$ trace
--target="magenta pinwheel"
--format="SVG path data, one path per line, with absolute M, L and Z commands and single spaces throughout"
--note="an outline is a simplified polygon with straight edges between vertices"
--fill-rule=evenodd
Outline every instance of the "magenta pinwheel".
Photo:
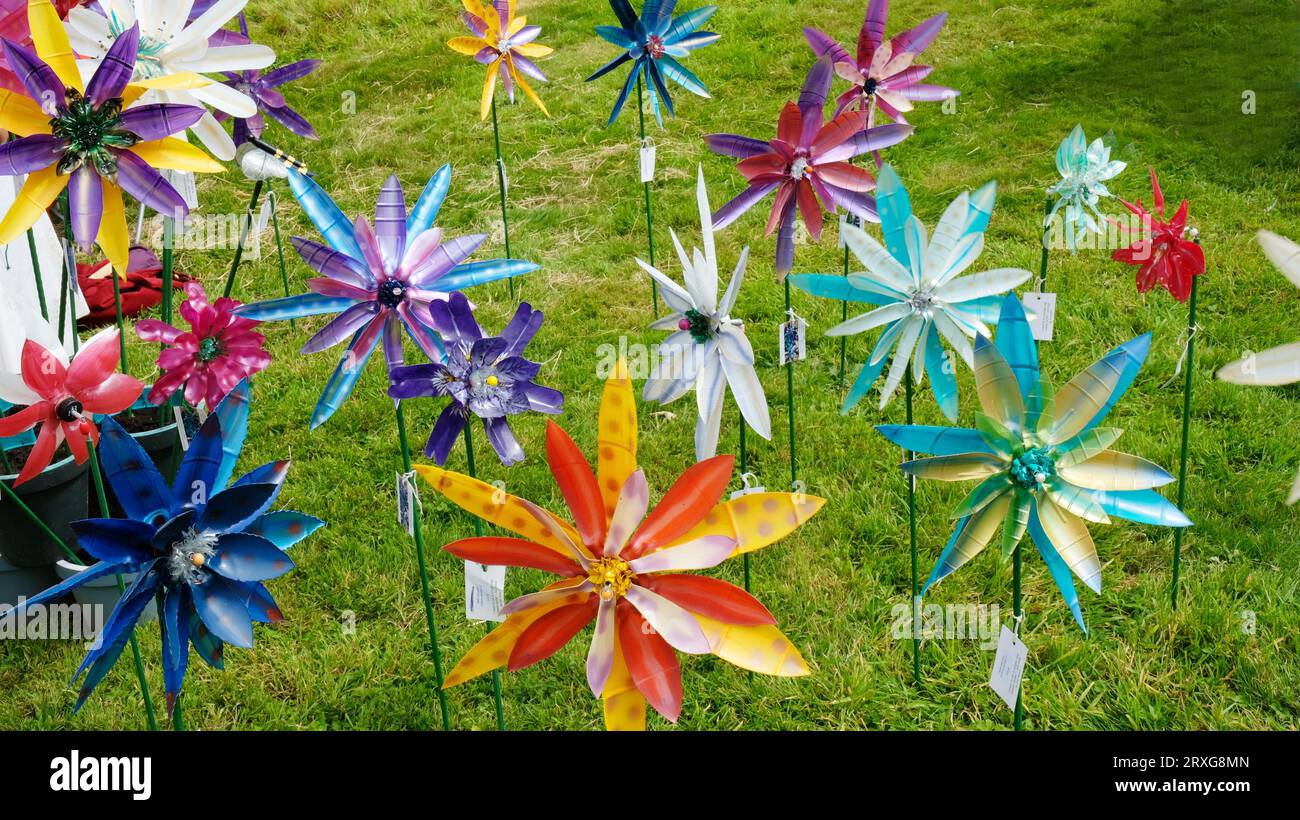
M 840 206 L 861 218 L 878 222 L 875 199 L 867 193 L 876 185 L 871 173 L 848 162 L 852 158 L 897 144 L 913 132 L 912 126 L 896 124 L 867 129 L 868 115 L 862 111 L 845 111 L 824 123 L 824 109 L 830 88 L 833 67 L 829 58 L 821 58 L 809 71 L 797 104 L 788 101 L 779 118 L 776 137 L 769 142 L 731 134 L 711 134 L 705 140 L 712 151 L 740 159 L 737 168 L 749 183 L 747 189 L 718 210 L 713 216 L 715 229 L 723 229 L 770 193 L 777 192 L 765 231 L 769 234 L 778 229 L 776 263 L 778 274 L 784 275 L 792 267 L 796 216 L 800 215 L 814 241 L 819 240 L 823 226 L 823 210 L 834 214 Z
M 432 226 L 450 187 L 451 167 L 445 164 L 435 173 L 408 214 L 404 193 L 396 175 L 390 175 L 381 188 L 373 224 L 363 215 L 350 221 L 315 181 L 291 168 L 288 176 L 295 196 L 327 244 L 298 237 L 290 239 L 301 257 L 322 276 L 308 280 L 309 293 L 237 307 L 234 315 L 259 321 L 272 321 L 339 313 L 301 348 L 303 354 L 322 351 L 352 338 L 312 414 L 312 429 L 324 423 L 347 399 L 381 339 L 389 372 L 404 364 L 403 329 L 432 361 L 442 361 L 443 347 L 430 312 L 431 302 L 446 300 L 452 291 L 534 271 L 539 265 L 524 260 L 496 259 L 474 262 L 465 261 L 487 238 L 486 233 L 445 239 L 440 228 Z
M 914 64 L 915 59 L 932 43 L 945 24 L 947 13 L 939 13 L 887 41 L 884 37 L 888 14 L 888 0 L 870 0 L 859 35 L 855 58 L 834 39 L 816 28 L 804 28 L 805 38 L 818 57 L 831 57 L 838 75 L 853 85 L 837 99 L 836 115 L 854 106 L 868 113 L 868 124 L 874 124 L 877 109 L 897 122 L 905 123 L 904 113 L 912 110 L 914 102 L 940 101 L 958 96 L 960 92 L 952 88 L 920 82 L 932 72 L 933 66 Z
M 148 396 L 150 404 L 160 405 L 183 386 L 185 400 L 196 407 L 202 402 L 209 411 L 213 410 L 230 391 L 245 378 L 269 366 L 272 357 L 264 349 L 264 337 L 253 329 L 258 323 L 232 314 L 241 303 L 225 296 L 210 304 L 205 289 L 197 282 L 190 282 L 184 287 L 188 298 L 179 308 L 180 315 L 191 325 L 191 331 L 183 331 L 157 319 L 143 319 L 136 323 L 136 333 L 143 340 L 165 345 L 157 361 L 164 374 L 153 385 Z
M 272 119 L 296 135 L 310 139 L 319 139 L 316 131 L 305 118 L 289 106 L 280 86 L 304 78 L 319 67 L 320 59 L 304 59 L 272 69 L 264 73 L 259 69 L 223 72 L 224 84 L 246 95 L 256 103 L 257 111 L 250 117 L 233 117 L 233 142 L 237 146 L 247 142 L 249 137 L 261 137 L 264 129 L 264 115 Z M 238 17 L 241 34 L 248 38 L 247 24 L 242 11 Z M 231 118 L 225 111 L 216 110 L 214 115 L 219 122 Z

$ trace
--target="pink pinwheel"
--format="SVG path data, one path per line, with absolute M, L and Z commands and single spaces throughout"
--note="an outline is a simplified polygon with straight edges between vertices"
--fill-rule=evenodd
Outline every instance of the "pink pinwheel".
M 48 348 L 30 338 L 25 342 L 21 358 L 21 380 L 7 376 L 0 377 L 0 398 L 26 408 L 12 415 L 0 418 L 0 438 L 14 436 L 40 425 L 37 440 L 15 482 L 17 487 L 39 474 L 49 465 L 58 446 L 65 440 L 78 464 L 88 458 L 87 439 L 98 444 L 99 432 L 93 423 L 92 414 L 116 414 L 130 407 L 143 389 L 141 382 L 127 375 L 115 372 L 119 362 L 119 331 L 110 327 L 93 337 L 70 362 L 60 346 L 52 341 Z
M 233 312 L 241 303 L 225 296 L 210 304 L 203 286 L 195 281 L 184 286 L 188 299 L 180 305 L 179 312 L 191 326 L 191 331 L 185 332 L 159 320 L 143 319 L 136 324 L 136 333 L 142 340 L 166 344 L 158 359 L 158 365 L 164 373 L 152 387 L 147 400 L 158 406 L 183 386 L 185 400 L 195 407 L 203 403 L 209 411 L 214 410 L 224 397 L 245 378 L 268 367 L 272 358 L 264 349 L 264 336 L 252 330 L 259 322 L 235 316 Z
M 823 110 L 828 97 L 833 69 L 830 58 L 822 58 L 810 69 L 797 104 L 788 101 L 779 118 L 776 138 L 768 142 L 730 134 L 707 135 L 706 142 L 715 153 L 739 158 L 738 169 L 750 186 L 713 215 L 715 229 L 723 229 L 772 191 L 777 192 L 766 230 L 769 235 L 778 228 L 776 267 L 779 275 L 787 273 L 793 264 L 795 218 L 799 213 L 814 241 L 819 240 L 823 225 L 823 209 L 834 214 L 839 206 L 864 219 L 878 222 L 875 199 L 866 193 L 875 188 L 875 180 L 871 173 L 850 163 L 851 158 L 897 144 L 912 133 L 913 126 L 894 124 L 868 129 L 866 111 L 845 111 L 824 124 Z
M 1186 303 L 1190 296 L 1194 277 L 1205 273 L 1206 267 L 1204 253 L 1200 245 L 1185 237 L 1188 212 L 1188 201 L 1184 199 L 1175 215 L 1168 222 L 1164 221 L 1165 201 L 1154 168 L 1150 168 L 1155 210 L 1159 220 L 1145 209 L 1140 202 L 1133 204 L 1121 199 L 1122 204 L 1142 220 L 1141 230 L 1149 232 L 1149 238 L 1140 239 L 1130 246 L 1115 251 L 1111 256 L 1114 260 L 1137 266 L 1136 283 L 1140 293 L 1147 293 L 1157 284 L 1163 285 L 1177 301 Z M 1128 230 L 1127 226 L 1120 224 L 1121 229 Z
M 946 22 L 947 13 L 938 14 L 887 41 L 883 41 L 888 13 L 888 0 L 870 0 L 859 35 L 856 59 L 836 41 L 818 29 L 809 27 L 804 29 L 806 39 L 818 57 L 829 57 L 834 61 L 836 74 L 854 85 L 837 99 L 836 115 L 856 105 L 868 114 L 868 124 L 874 124 L 876 108 L 899 123 L 906 123 L 903 113 L 912 110 L 914 101 L 933 102 L 957 97 L 960 92 L 954 89 L 920 82 L 934 69 L 930 65 L 912 65 L 917 56 L 932 43 Z

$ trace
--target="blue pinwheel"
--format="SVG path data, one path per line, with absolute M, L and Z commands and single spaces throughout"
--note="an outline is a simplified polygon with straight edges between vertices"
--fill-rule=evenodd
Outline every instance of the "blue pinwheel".
M 1001 552 L 1006 560 L 1028 532 L 1080 627 L 1086 631 L 1071 573 L 1097 594 L 1101 589 L 1101 565 L 1086 522 L 1111 524 L 1111 516 L 1146 524 L 1174 527 L 1191 526 L 1188 516 L 1154 490 L 1174 480 L 1166 470 L 1143 458 L 1109 449 L 1123 431 L 1100 425 L 1137 376 L 1149 350 L 1151 335 L 1145 333 L 1115 348 L 1053 393 L 1041 380 L 1036 346 L 1022 304 L 1010 293 L 1002 303 L 996 343 L 979 334 L 974 347 L 974 376 L 983 413 L 976 413 L 976 429 L 907 425 L 883 425 L 876 427 L 888 440 L 904 449 L 933 455 L 904 463 L 902 469 L 913 476 L 948 481 L 983 479 L 954 512 L 955 527 L 921 594 L 981 552 L 1001 525 Z
M 442 230 L 433 225 L 449 189 L 452 169 L 445 164 L 431 177 L 408 215 L 404 194 L 396 175 L 389 175 L 380 192 L 372 226 L 363 214 L 352 222 L 314 180 L 290 168 L 289 177 L 293 193 L 327 244 L 293 236 L 291 240 L 301 257 L 322 276 L 308 280 L 309 293 L 245 305 L 234 311 L 237 315 L 259 321 L 284 320 L 331 313 L 339 313 L 300 349 L 304 354 L 322 351 L 352 337 L 312 414 L 310 425 L 313 430 L 331 417 L 351 393 L 381 337 L 388 370 L 404 365 L 403 329 L 432 361 L 442 361 L 443 347 L 430 312 L 430 303 L 446 300 L 451 292 L 475 285 L 521 275 L 539 268 L 534 262 L 501 258 L 475 262 L 464 261 L 488 238 L 484 233 L 443 240 Z
M 711 4 L 673 18 L 677 0 L 646 0 L 639 18 L 628 0 L 610 0 L 610 4 L 619 20 L 620 26 L 597 26 L 595 31 L 603 39 L 625 51 L 586 79 L 589 83 L 629 61 L 634 62 L 606 125 L 611 125 L 618 117 L 638 77 L 644 79 L 656 120 L 662 125 L 659 103 L 660 97 L 670 116 L 676 116 L 665 78 L 699 96 L 709 98 L 710 94 L 702 82 L 678 61 L 692 51 L 717 41 L 719 34 L 698 30 L 718 9 Z
M 141 615 L 156 597 L 161 600 L 160 626 L 166 702 L 170 714 L 180 693 L 188 663 L 190 644 L 210 667 L 222 669 L 225 643 L 249 649 L 253 641 L 253 622 L 276 623 L 283 617 L 263 582 L 281 576 L 295 567 L 285 551 L 324 524 L 319 519 L 294 511 L 271 511 L 287 474 L 289 461 L 273 461 L 248 473 L 227 487 L 247 433 L 249 388 L 246 381 L 237 386 L 206 420 L 191 442 L 170 488 L 142 447 L 115 421 L 108 417 L 101 425 L 100 454 L 105 475 L 128 518 L 87 520 L 72 523 L 79 545 L 98 561 L 71 578 L 27 600 L 22 607 L 45 603 L 103 575 L 135 573 L 136 577 L 106 621 L 97 640 L 74 675 L 73 681 L 85 675 L 75 707 L 78 711 L 119 658 Z

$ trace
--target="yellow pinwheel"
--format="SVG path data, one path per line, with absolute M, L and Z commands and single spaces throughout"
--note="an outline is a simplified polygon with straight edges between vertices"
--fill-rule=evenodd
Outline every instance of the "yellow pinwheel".
M 498 74 L 512 104 L 514 100 L 514 90 L 517 85 L 549 118 L 549 111 L 520 74 L 529 76 L 540 82 L 547 82 L 547 78 L 531 60 L 550 56 L 552 48 L 533 42 L 541 33 L 540 27 L 526 25 L 526 17 L 515 17 L 516 0 L 494 0 L 489 6 L 474 0 L 462 0 L 465 10 L 460 16 L 474 36 L 455 37 L 447 44 L 455 51 L 472 57 L 487 68 L 481 106 L 481 118 L 486 119 L 491 108 Z
M 49 0 L 29 0 L 28 13 L 35 52 L 6 40 L 1 44 L 9 65 L 22 80 L 26 94 L 0 90 L 0 127 L 20 136 L 0 147 L 0 174 L 28 177 L 0 226 L 0 244 L 11 242 L 33 225 L 64 189 L 68 190 L 71 234 L 83 248 L 97 241 L 119 276 L 125 277 L 129 248 L 122 191 L 158 212 L 179 219 L 188 211 L 185 201 L 155 168 L 218 173 L 224 168 L 201 150 L 171 136 L 197 122 L 205 112 L 201 107 L 168 103 L 132 106 L 148 89 L 211 82 L 197 75 L 175 76 L 130 85 L 140 41 L 138 25 L 122 32 L 87 82 L 83 83 L 64 25 Z

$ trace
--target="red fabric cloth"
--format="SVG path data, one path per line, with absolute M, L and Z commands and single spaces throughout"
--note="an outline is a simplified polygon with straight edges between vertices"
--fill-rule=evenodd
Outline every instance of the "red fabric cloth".
M 142 246 L 134 246 L 130 249 L 127 278 L 119 283 L 124 317 L 133 316 L 162 302 L 161 263 L 152 251 Z M 115 322 L 115 304 L 111 269 L 106 260 L 95 264 L 77 263 L 78 284 L 91 312 L 78 321 L 81 327 L 92 327 Z M 174 272 L 173 288 L 180 289 L 191 278 Z

